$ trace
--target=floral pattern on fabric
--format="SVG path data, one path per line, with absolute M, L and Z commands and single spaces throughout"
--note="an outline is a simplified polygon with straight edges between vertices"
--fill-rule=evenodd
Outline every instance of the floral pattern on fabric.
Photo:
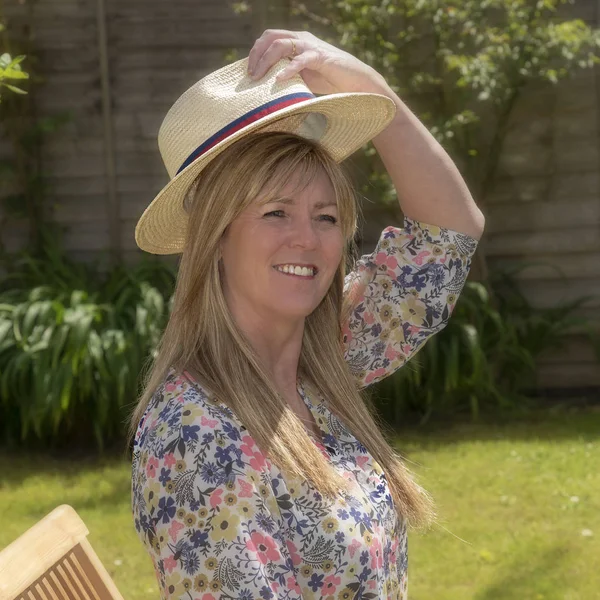
M 416 352 L 420 349 L 428 338 L 446 326 L 466 280 L 477 244 L 473 237 L 447 229 L 430 225 L 405 217 L 403 229 L 391 226 L 384 230 L 374 251 L 358 259 L 356 267 L 345 279 L 345 293 L 352 295 L 353 313 L 343 328 L 346 359 L 361 388 L 365 387 L 390 375 L 398 369 Z
M 335 500 L 324 498 L 307 481 L 283 472 L 264 455 L 230 408 L 214 399 L 189 377 L 171 371 L 151 400 L 138 426 L 133 450 L 132 473 L 132 505 L 135 527 L 154 564 L 161 595 L 164 599 L 211 600 L 318 600 L 382 599 L 407 600 L 408 575 L 407 526 L 396 514 L 383 469 L 327 406 L 326 400 L 299 380 L 297 390 L 320 428 L 323 444 L 312 440 L 335 468 L 351 483 L 352 491 Z M 364 386 L 394 371 L 430 336 L 444 326 L 463 285 L 476 242 L 468 236 L 405 219 L 405 229 L 386 227 L 374 252 L 359 259 L 357 270 L 347 276 L 346 288 L 357 300 L 350 322 L 344 327 L 348 362 Z

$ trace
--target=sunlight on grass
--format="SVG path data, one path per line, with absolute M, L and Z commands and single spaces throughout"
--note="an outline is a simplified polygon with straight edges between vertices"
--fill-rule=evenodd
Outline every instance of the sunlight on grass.
M 441 522 L 426 533 L 409 533 L 409 596 L 411 600 L 587 600 L 600 599 L 600 410 L 531 417 L 528 421 L 498 425 L 453 425 L 398 433 L 397 449 L 410 460 L 420 482 L 436 499 Z M 91 531 L 89 538 L 126 600 L 159 598 L 152 564 L 134 530 L 130 509 L 130 471 L 126 458 L 64 461 L 35 456 L 0 456 L 0 549 L 58 505 L 66 502 L 75 508 Z

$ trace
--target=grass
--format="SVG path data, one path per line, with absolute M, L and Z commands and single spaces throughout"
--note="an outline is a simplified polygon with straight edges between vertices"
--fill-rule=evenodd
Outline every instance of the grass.
M 425 533 L 411 532 L 409 539 L 409 600 L 599 600 L 600 594 L 600 409 L 584 409 L 537 412 L 523 420 L 492 424 L 445 424 L 398 432 L 397 448 L 407 457 L 421 484 L 432 493 L 437 503 L 440 523 Z M 0 549 L 62 502 L 73 505 L 91 531 L 89 538 L 126 600 L 159 597 L 151 562 L 137 537 L 131 520 L 129 465 L 124 458 L 61 460 L 38 456 L 0 456 Z

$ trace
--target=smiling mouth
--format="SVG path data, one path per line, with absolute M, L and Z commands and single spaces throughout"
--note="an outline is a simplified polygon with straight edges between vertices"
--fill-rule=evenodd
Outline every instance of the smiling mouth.
M 282 275 L 286 275 L 290 277 L 294 277 L 299 279 L 303 279 L 310 280 L 314 279 L 318 273 L 318 269 L 315 267 L 306 267 L 302 268 L 298 267 L 294 269 L 290 268 L 286 268 L 275 266 L 273 268 Z

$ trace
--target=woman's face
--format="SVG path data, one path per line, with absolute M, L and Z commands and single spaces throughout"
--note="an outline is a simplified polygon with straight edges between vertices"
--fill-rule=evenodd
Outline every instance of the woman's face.
M 262 205 L 260 196 L 231 223 L 221 241 L 221 247 L 224 275 L 224 293 L 230 309 L 234 315 L 243 313 L 245 318 L 276 320 L 281 317 L 291 319 L 308 316 L 319 304 L 326 294 L 341 260 L 344 242 L 333 187 L 325 171 L 321 170 L 312 183 L 299 192 L 293 192 L 295 181 L 290 181 L 272 202 Z M 309 267 L 309 272 L 304 271 L 297 274 L 297 267 Z

